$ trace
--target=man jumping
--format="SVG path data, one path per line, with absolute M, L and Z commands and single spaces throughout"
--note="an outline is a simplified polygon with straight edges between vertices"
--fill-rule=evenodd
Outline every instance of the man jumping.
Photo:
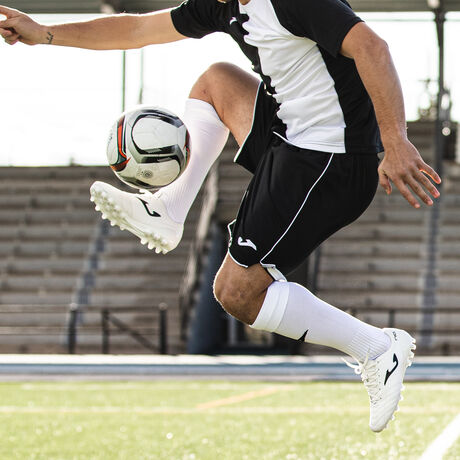
M 324 302 L 298 284 L 286 281 L 285 276 L 303 261 L 325 239 L 360 216 L 373 199 L 378 181 L 388 194 L 392 191 L 391 181 L 413 207 L 420 208 L 416 195 L 428 206 L 440 194 L 431 181 L 440 184 L 440 178 L 407 139 L 403 98 L 398 77 L 387 46 L 351 9 L 345 0 L 234 0 L 223 2 L 213 0 L 188 0 L 176 8 L 143 15 L 115 15 L 89 21 L 52 26 L 41 26 L 21 12 L 1 6 L 0 12 L 8 18 L 0 23 L 0 33 L 7 43 L 48 44 L 94 49 L 127 49 L 191 38 L 200 38 L 212 32 L 224 32 L 231 36 L 250 60 L 261 81 L 228 63 L 213 64 L 193 85 L 183 119 L 191 135 L 192 153 L 188 167 L 178 180 L 154 194 L 130 194 L 100 182 L 93 184 L 90 194 L 98 207 L 111 221 L 135 234 L 151 248 L 164 252 L 174 249 L 181 239 L 184 221 L 209 169 L 221 152 L 230 130 L 241 147 L 235 161 L 253 173 L 236 219 L 230 226 L 231 236 L 228 253 L 216 277 L 214 288 L 216 298 L 231 315 L 255 328 L 274 332 L 292 338 L 335 348 L 357 359 L 355 369 L 361 376 L 370 397 L 370 426 L 373 431 L 383 431 L 397 409 L 406 368 L 411 363 L 415 341 L 407 332 L 397 329 L 380 329 L 365 323 Z M 152 218 L 139 198 L 162 217 Z M 379 165 L 377 154 L 384 150 L 385 154 Z

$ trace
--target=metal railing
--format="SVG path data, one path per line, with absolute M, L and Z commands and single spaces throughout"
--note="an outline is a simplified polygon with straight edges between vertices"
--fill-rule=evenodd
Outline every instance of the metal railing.
M 366 321 L 368 316 L 373 315 L 372 323 L 376 323 L 375 315 L 382 315 L 377 325 L 385 327 L 397 327 L 402 328 L 417 336 L 419 352 L 433 353 L 433 351 L 446 355 L 453 354 L 452 345 L 449 338 L 460 335 L 460 308 L 435 307 L 422 309 L 411 307 L 372 307 L 363 306 L 346 309 L 348 313 Z M 125 334 L 150 351 L 163 354 L 168 353 L 167 308 L 166 303 L 156 307 L 147 306 L 119 307 L 91 307 L 83 313 L 95 312 L 100 315 L 100 322 L 85 327 L 81 334 L 83 336 L 95 335 L 99 337 L 101 353 L 107 354 L 111 352 L 111 339 L 116 335 Z M 0 305 L 0 347 L 2 343 L 2 337 L 10 337 L 15 335 L 49 337 L 63 337 L 68 353 L 77 353 L 79 341 L 79 314 L 83 312 L 75 308 L 71 309 L 64 305 Z M 12 324 L 8 326 L 5 318 L 6 314 L 15 323 L 13 315 L 38 315 L 64 313 L 69 312 L 67 324 L 57 325 L 48 325 L 36 326 L 32 320 L 29 325 L 24 321 L 22 326 Z M 156 327 L 145 325 L 137 328 L 128 324 L 118 316 L 124 313 L 141 312 L 150 312 L 157 311 L 159 317 L 154 319 Z M 451 320 L 438 326 L 434 323 L 432 328 L 425 328 L 421 319 L 422 315 L 427 312 L 436 315 L 451 315 Z M 426 334 L 434 335 L 438 337 L 436 350 L 433 346 L 419 347 L 424 342 L 420 340 Z
M 102 354 L 110 354 L 110 339 L 112 335 L 121 333 L 129 336 L 140 345 L 154 353 L 167 354 L 168 350 L 167 329 L 167 304 L 161 303 L 157 308 L 159 314 L 158 323 L 158 329 L 144 328 L 140 331 L 119 318 L 116 314 L 129 313 L 147 312 L 151 313 L 156 307 L 148 306 L 116 307 L 91 307 L 92 311 L 99 311 L 101 318 L 100 324 L 101 338 L 101 350 Z M 72 354 L 76 353 L 78 343 L 78 331 L 79 315 L 85 310 L 80 308 L 71 306 L 69 309 L 69 316 L 67 328 L 67 345 L 68 353 Z M 156 332 L 158 333 L 158 343 L 156 344 L 146 336 Z
M 10 337 L 19 336 L 24 337 L 24 346 L 14 345 L 19 349 L 24 348 L 28 353 L 33 347 L 25 337 L 43 337 L 43 345 L 47 348 L 52 344 L 62 343 L 59 348 L 64 347 L 70 355 L 77 352 L 79 343 L 79 337 L 99 337 L 100 349 L 103 354 L 111 353 L 111 338 L 116 335 L 126 335 L 151 352 L 163 354 L 168 354 L 168 306 L 164 302 L 156 306 L 106 307 L 79 307 L 75 305 L 36 305 L 14 304 L 0 305 L 0 347 L 11 340 L 2 343 L 2 337 Z M 143 313 L 154 314 L 150 322 L 139 325 L 129 324 L 119 316 L 133 313 Z M 85 324 L 81 322 L 82 315 L 94 313 L 100 316 L 100 320 Z M 56 320 L 56 315 L 63 315 L 60 325 Z M 46 315 L 50 315 L 50 319 L 47 325 Z M 40 322 L 36 321 L 33 317 L 40 317 Z M 63 318 L 67 312 L 67 321 Z M 24 315 L 31 319 L 25 319 Z

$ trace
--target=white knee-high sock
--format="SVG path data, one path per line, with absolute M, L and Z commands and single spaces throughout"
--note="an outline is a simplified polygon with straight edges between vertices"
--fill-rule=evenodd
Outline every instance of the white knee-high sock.
M 221 152 L 224 147 L 228 137 L 229 131 L 220 119 L 213 106 L 206 102 L 196 99 L 187 99 L 184 114 L 182 118 L 189 132 L 191 141 L 191 152 L 189 164 L 183 173 L 177 180 L 161 189 L 157 193 L 167 208 L 170 218 L 179 223 L 183 223 L 194 200 L 210 168 Z
M 307 342 L 333 347 L 349 355 L 362 362 L 368 357 L 372 360 L 386 351 L 390 345 L 390 340 L 383 330 L 365 323 L 321 300 L 301 285 L 291 282 L 275 281 L 269 287 L 262 307 L 252 327 L 256 329 L 262 329 L 295 339 L 301 339 Z

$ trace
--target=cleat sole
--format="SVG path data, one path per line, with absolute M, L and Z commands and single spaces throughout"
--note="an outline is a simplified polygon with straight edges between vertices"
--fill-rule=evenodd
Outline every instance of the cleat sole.
M 131 224 L 122 210 L 120 206 L 116 204 L 115 200 L 108 195 L 105 191 L 100 189 L 97 183 L 94 183 L 90 190 L 90 200 L 95 203 L 95 209 L 101 213 L 103 219 L 108 219 L 112 226 L 118 226 L 122 230 L 128 230 L 140 239 L 141 244 L 146 245 L 150 250 L 155 249 L 155 252 L 165 254 L 171 249 L 166 239 L 152 231 L 144 231 Z

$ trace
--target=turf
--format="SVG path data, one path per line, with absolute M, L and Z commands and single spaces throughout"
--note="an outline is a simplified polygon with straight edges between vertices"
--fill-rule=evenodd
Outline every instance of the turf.
M 460 384 L 442 384 L 414 383 L 406 385 L 405 398 L 394 422 L 381 434 L 373 434 L 368 427 L 368 404 L 366 392 L 360 383 L 279 383 L 249 382 L 242 383 L 173 381 L 169 382 L 95 383 L 22 383 L 0 384 L 0 456 L 1 460 L 18 459 L 84 459 L 227 460 L 374 459 L 417 459 L 431 442 L 460 411 Z M 460 442 L 456 442 L 444 459 L 460 459 Z

